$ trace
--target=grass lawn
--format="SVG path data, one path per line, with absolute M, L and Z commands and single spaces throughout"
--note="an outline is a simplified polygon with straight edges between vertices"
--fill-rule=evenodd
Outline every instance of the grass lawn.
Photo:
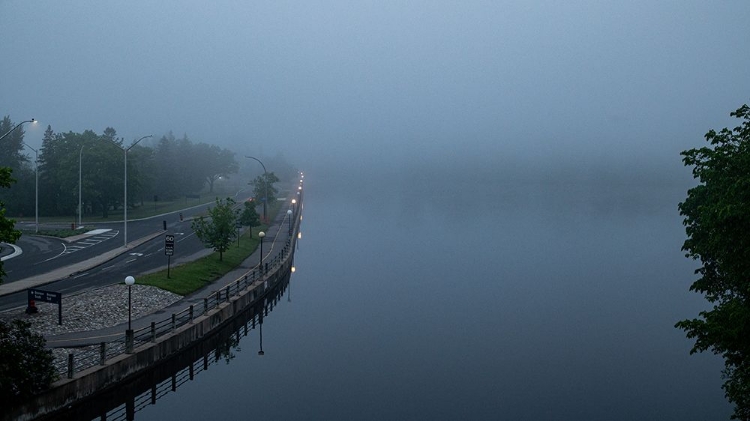
M 136 281 L 138 284 L 151 285 L 184 296 L 205 287 L 241 264 L 257 247 L 259 243 L 258 232 L 265 230 L 265 226 L 252 228 L 252 239 L 247 231 L 242 235 L 238 247 L 236 242 L 224 253 L 221 262 L 219 258 L 219 253 L 215 252 L 207 256 L 194 261 L 185 263 L 179 266 L 170 268 L 170 278 L 167 278 L 167 269 L 146 275 L 139 276 Z
M 136 279 L 136 283 L 154 286 L 184 296 L 203 288 L 226 274 L 238 266 L 255 251 L 259 243 L 258 232 L 267 230 L 267 224 L 252 228 L 252 238 L 249 230 L 242 234 L 238 246 L 236 242 L 223 254 L 223 258 L 220 262 L 218 252 L 214 252 L 210 255 L 194 261 L 185 263 L 179 266 L 170 269 L 170 278 L 167 278 L 167 270 L 140 276 Z M 279 200 L 269 205 L 267 211 L 271 221 L 278 213 L 283 203 Z

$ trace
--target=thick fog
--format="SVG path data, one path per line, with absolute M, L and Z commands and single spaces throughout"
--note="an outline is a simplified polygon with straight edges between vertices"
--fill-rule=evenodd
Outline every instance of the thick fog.
M 505 1 L 223 1 L 35 2 L 4 0 L 0 3 L 0 113 L 17 122 L 34 117 L 42 124 L 25 127 L 27 144 L 38 147 L 47 124 L 57 132 L 114 129 L 129 142 L 145 134 L 186 133 L 192 140 L 217 144 L 243 154 L 273 154 L 281 152 L 300 169 L 340 167 L 359 169 L 366 163 L 379 170 L 458 165 L 543 170 L 565 171 L 618 167 L 631 174 L 641 166 L 674 174 L 680 167 L 679 151 L 701 144 L 705 131 L 733 124 L 727 114 L 750 99 L 749 3 L 741 0 L 717 2 Z

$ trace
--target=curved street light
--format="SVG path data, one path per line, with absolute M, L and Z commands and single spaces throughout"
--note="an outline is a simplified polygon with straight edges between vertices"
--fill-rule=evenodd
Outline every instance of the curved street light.
M 130 146 L 126 148 L 116 142 L 112 140 L 112 143 L 122 149 L 124 153 L 124 199 L 123 203 L 124 215 L 124 247 L 127 248 L 127 155 L 128 151 L 144 139 L 152 137 L 152 135 L 147 135 L 140 138 L 134 142 Z
M 152 135 L 147 135 L 140 138 L 134 142 L 131 146 L 127 148 L 123 148 L 124 152 L 124 200 L 123 204 L 124 212 L 124 246 L 127 247 L 127 191 L 127 152 L 132 148 L 138 144 L 143 139 L 152 137 Z
M 266 167 L 264 165 L 260 160 L 254 157 L 250 156 L 245 156 L 246 158 L 255 160 L 256 161 L 260 163 L 263 168 L 264 172 L 264 180 L 265 194 L 263 206 L 263 217 L 265 222 L 267 223 L 266 208 L 267 204 L 268 192 L 268 183 Z
M 85 146 L 86 145 L 82 145 L 79 152 L 79 181 L 78 200 L 79 198 L 78 205 L 78 227 L 82 226 L 82 152 Z
M 21 122 L 17 124 L 7 132 L 1 136 L 0 137 L 0 141 L 11 133 L 17 128 L 26 123 L 35 123 L 37 122 L 33 117 L 32 119 L 24 121 Z

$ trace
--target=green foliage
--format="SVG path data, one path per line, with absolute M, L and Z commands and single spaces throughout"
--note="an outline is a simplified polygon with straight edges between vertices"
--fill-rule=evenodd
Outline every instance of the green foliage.
M 231 247 L 225 252 L 222 260 L 218 260 L 212 255 L 171 268 L 169 279 L 166 269 L 139 277 L 136 282 L 146 285 L 152 285 L 183 296 L 190 294 L 208 285 L 238 266 L 255 251 L 260 241 L 252 236 L 251 230 L 247 230 L 242 236 L 239 247 Z
M 53 356 L 51 351 L 45 348 L 45 340 L 43 336 L 32 332 L 29 323 L 19 320 L 15 320 L 9 323 L 0 321 L 0 407 L 7 408 L 18 399 L 25 399 L 46 389 L 58 378 L 53 363 Z
M 679 204 L 680 215 L 684 216 L 687 238 L 682 248 L 688 257 L 700 261 L 702 266 L 695 271 L 699 278 L 691 285 L 690 290 L 703 294 L 713 306 L 712 310 L 699 312 L 699 318 L 677 322 L 676 327 L 685 330 L 688 338 L 697 340 L 690 353 L 710 350 L 724 358 L 725 363 L 723 388 L 729 401 L 735 404 L 734 419 L 750 419 L 750 234 L 750 132 L 750 107 L 744 105 L 730 115 L 741 120 L 740 125 L 731 130 L 726 128 L 718 132 L 710 130 L 705 137 L 712 147 L 697 148 L 682 152 L 684 165 L 693 167 L 693 175 L 701 183 L 689 190 L 685 201 Z
M 192 221 L 192 228 L 195 232 L 197 237 L 203 242 L 206 247 L 212 248 L 219 253 L 219 260 L 223 260 L 223 254 L 230 246 L 237 235 L 235 225 L 237 217 L 233 208 L 235 204 L 234 199 L 228 198 L 224 201 L 217 198 L 215 207 L 208 209 L 209 218 L 202 216 Z
M 24 136 L 25 132 L 21 125 L 12 130 L 16 125 L 7 115 L 0 122 L 0 136 L 6 133 L 9 134 L 0 141 L 0 167 L 7 167 L 11 169 L 16 183 L 16 188 L 0 191 L 0 199 L 13 214 L 34 214 L 34 187 L 35 177 L 31 159 L 25 152 Z
M 15 221 L 5 217 L 6 210 L 3 202 L 0 200 L 0 242 L 13 243 L 20 237 L 21 232 L 15 229 Z M 9 188 L 14 181 L 12 177 L 12 170 L 7 167 L 0 167 L 0 188 Z M 0 261 L 0 283 L 2 283 L 2 279 L 5 274 L 3 267 L 2 261 Z
M 41 216 L 76 216 L 78 209 L 80 185 L 83 214 L 88 216 L 99 215 L 106 219 L 111 212 L 121 211 L 126 204 L 129 210 L 156 196 L 161 200 L 176 200 L 186 195 L 199 193 L 206 185 L 211 191 L 217 179 L 236 172 L 238 166 L 231 151 L 203 143 L 193 143 L 185 136 L 177 140 L 171 132 L 149 147 L 146 140 L 133 147 L 117 136 L 116 130 L 108 126 L 101 135 L 93 131 L 56 133 L 48 125 L 39 150 L 39 210 Z M 4 139 L 0 154 L 0 166 L 11 167 L 19 185 L 11 191 L 0 193 L 0 197 L 7 205 L 12 215 L 31 215 L 35 208 L 35 175 L 31 159 L 23 151 L 23 131 L 20 126 Z M 128 191 L 127 204 L 123 203 L 124 175 L 124 148 L 128 148 Z M 3 127 L 13 127 L 12 121 L 7 117 L 0 121 L 0 133 Z
M 267 205 L 276 201 L 276 195 L 279 191 L 274 187 L 274 183 L 278 182 L 279 178 L 272 172 L 256 177 L 250 184 L 253 186 L 253 193 L 256 200 L 267 199 Z
M 255 201 L 245 201 L 244 204 L 244 208 L 242 212 L 239 217 L 239 221 L 243 226 L 247 226 L 252 228 L 260 225 L 260 218 L 255 208 Z

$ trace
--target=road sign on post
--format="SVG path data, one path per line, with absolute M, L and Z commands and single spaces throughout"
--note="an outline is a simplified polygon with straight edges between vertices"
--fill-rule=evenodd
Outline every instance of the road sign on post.
M 166 236 L 165 234 L 165 255 L 170 256 L 174 254 L 174 235 L 167 234 Z
M 27 291 L 29 306 L 29 308 L 33 308 L 35 301 L 39 301 L 51 303 L 58 304 L 58 324 L 62 326 L 62 294 L 58 292 L 40 290 L 32 289 L 28 289 Z
M 170 273 L 171 257 L 174 253 L 174 235 L 168 234 L 166 235 L 165 236 L 165 253 L 168 257 L 168 271 L 167 276 L 169 280 L 170 277 Z

